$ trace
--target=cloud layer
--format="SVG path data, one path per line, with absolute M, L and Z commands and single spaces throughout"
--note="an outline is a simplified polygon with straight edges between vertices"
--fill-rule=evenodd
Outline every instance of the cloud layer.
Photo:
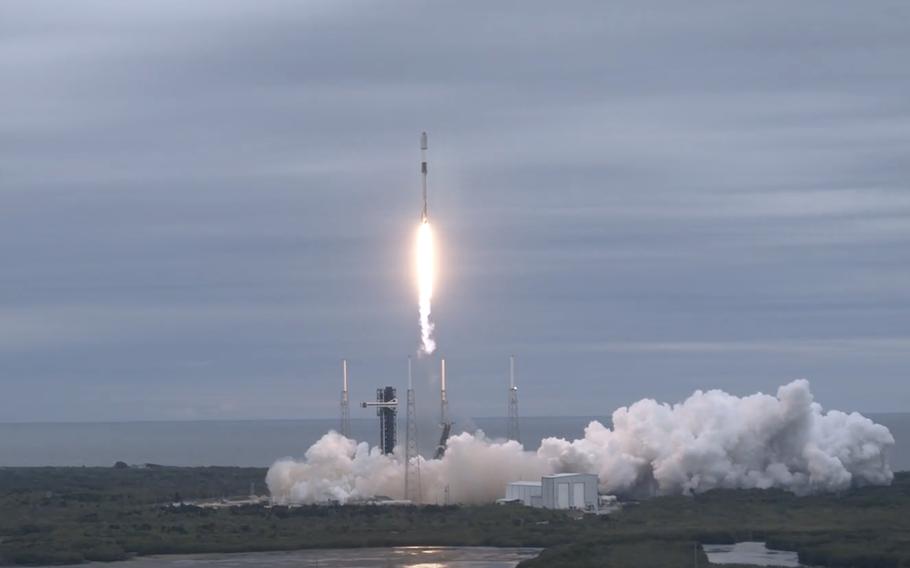
M 368 398 L 378 382 L 404 383 L 404 355 L 416 352 L 410 234 L 419 213 L 418 134 L 430 131 L 430 199 L 442 257 L 434 307 L 440 351 L 450 359 L 452 409 L 468 415 L 503 415 L 508 353 L 520 358 L 523 413 L 554 414 L 569 406 L 590 415 L 648 396 L 677 399 L 700 387 L 747 393 L 807 375 L 825 403 L 882 411 L 910 409 L 905 381 L 910 351 L 854 348 L 825 352 L 788 346 L 903 341 L 910 336 L 910 208 L 908 193 L 910 138 L 910 7 L 904 2 L 809 1 L 790 4 L 707 2 L 683 8 L 672 2 L 481 3 L 347 2 L 238 1 L 154 2 L 11 0 L 0 5 L 0 193 L 2 197 L 0 305 L 0 420 L 53 420 L 332 416 L 336 409 L 338 360 L 351 359 L 353 397 Z M 733 351 L 667 350 L 662 345 L 741 345 Z M 565 388 L 554 389 L 550 377 L 566 377 Z

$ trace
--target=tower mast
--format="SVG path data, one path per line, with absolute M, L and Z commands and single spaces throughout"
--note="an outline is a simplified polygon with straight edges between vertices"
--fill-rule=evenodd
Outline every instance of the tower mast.
M 347 438 L 351 438 L 350 421 L 349 394 L 348 389 L 348 382 L 347 363 L 346 359 L 342 359 L 343 382 L 343 386 L 341 394 L 340 409 L 340 433 Z
M 404 497 L 416 504 L 420 504 L 422 494 L 420 476 L 420 460 L 418 452 L 417 420 L 416 413 L 416 401 L 413 387 L 411 358 L 408 356 L 408 378 L 406 424 L 406 441 Z
M 508 398 L 508 430 L 507 437 L 520 443 L 519 417 L 518 406 L 518 388 L 515 383 L 515 360 L 514 356 L 510 356 L 510 378 Z

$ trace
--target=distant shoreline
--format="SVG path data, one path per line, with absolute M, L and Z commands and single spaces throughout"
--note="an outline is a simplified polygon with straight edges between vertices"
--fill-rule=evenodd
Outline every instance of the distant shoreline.
M 0 420 L 0 426 L 31 425 L 35 426 L 46 425 L 99 425 L 162 424 L 216 424 L 223 423 L 227 424 L 244 423 L 281 423 L 322 422 L 334 424 L 338 422 L 338 417 L 318 417 L 302 418 L 215 418 L 181 419 L 114 420 L 65 420 L 61 421 L 47 420 L 22 421 L 16 420 L 10 421 Z M 601 415 L 544 415 L 522 416 L 521 421 L 558 420 L 564 419 L 573 420 L 610 420 L 610 414 Z M 910 418 L 910 410 L 905 411 L 895 411 L 873 412 L 855 411 L 868 418 L 879 417 L 905 417 Z M 507 416 L 472 416 L 466 420 L 495 421 L 507 421 Z M 374 423 L 376 418 L 368 417 L 351 417 L 352 422 Z
M 184 467 L 202 467 L 215 464 L 226 467 L 266 467 L 283 457 L 301 458 L 306 450 L 329 430 L 337 428 L 337 420 L 331 419 L 260 420 L 236 421 L 231 420 L 69 423 L 0 423 L 0 466 L 14 467 L 69 466 L 108 467 L 119 461 L 130 463 L 161 463 Z M 596 418 L 609 427 L 609 417 L 578 416 L 574 417 L 525 417 L 521 419 L 521 436 L 527 450 L 536 450 L 542 438 L 557 437 L 570 440 L 581 438 L 587 425 Z M 898 471 L 910 470 L 910 413 L 865 415 L 890 429 L 897 443 L 890 453 L 892 468 Z M 507 433 L 507 419 L 503 417 L 460 419 L 456 417 L 456 431 L 482 429 L 489 438 L 503 438 Z M 376 418 L 352 418 L 352 436 L 375 446 L 378 442 Z M 432 422 L 421 429 L 421 454 L 431 455 L 437 443 L 436 423 Z

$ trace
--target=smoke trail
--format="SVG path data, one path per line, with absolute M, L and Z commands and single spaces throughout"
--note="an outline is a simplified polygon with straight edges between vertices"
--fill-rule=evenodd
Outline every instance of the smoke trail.
M 893 477 L 886 454 L 895 441 L 888 429 L 856 413 L 826 412 L 813 400 L 808 381 L 798 380 L 779 388 L 776 396 L 756 394 L 740 398 L 718 390 L 696 392 L 680 404 L 669 405 L 646 399 L 613 412 L 613 429 L 594 421 L 589 424 L 582 439 L 572 441 L 556 438 L 544 439 L 538 452 L 525 451 L 516 441 L 490 441 L 481 431 L 450 437 L 446 454 L 441 460 L 421 460 L 423 503 L 441 502 L 448 485 L 452 502 L 485 503 L 502 496 L 508 480 L 537 480 L 542 474 L 574 471 L 597 473 L 603 492 L 627 495 L 693 494 L 716 488 L 780 488 L 799 494 L 841 490 L 852 486 L 889 484 Z M 345 502 L 378 496 L 403 497 L 402 455 L 384 456 L 379 451 L 330 431 L 307 451 L 304 461 L 278 460 L 269 470 L 266 480 L 273 499 L 279 503 Z
M 435 275 L 435 254 L 432 230 L 428 220 L 423 220 L 418 228 L 416 252 L 416 261 L 418 292 L 419 318 L 421 333 L 421 353 L 430 354 L 436 349 L 436 343 L 432 336 L 435 325 L 430 321 L 431 305 Z

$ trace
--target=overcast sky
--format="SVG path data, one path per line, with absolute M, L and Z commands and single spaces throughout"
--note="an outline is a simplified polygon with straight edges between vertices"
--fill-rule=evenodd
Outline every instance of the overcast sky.
M 910 411 L 910 2 L 537 2 L 61 1 L 5 0 L 0 12 L 0 421 L 331 417 L 336 415 L 341 357 L 350 359 L 352 399 L 366 399 L 382 384 L 405 385 L 406 356 L 416 352 L 418 333 L 411 255 L 419 210 L 419 132 L 430 133 L 430 211 L 438 236 L 442 266 L 434 308 L 440 350 L 448 359 L 452 411 L 465 417 L 505 414 L 508 354 L 517 355 L 522 413 L 528 415 L 604 414 L 645 396 L 674 402 L 699 387 L 749 394 L 805 376 L 825 407 L 865 411 Z M 417 365 L 423 413 L 436 412 L 431 386 L 436 358 Z

